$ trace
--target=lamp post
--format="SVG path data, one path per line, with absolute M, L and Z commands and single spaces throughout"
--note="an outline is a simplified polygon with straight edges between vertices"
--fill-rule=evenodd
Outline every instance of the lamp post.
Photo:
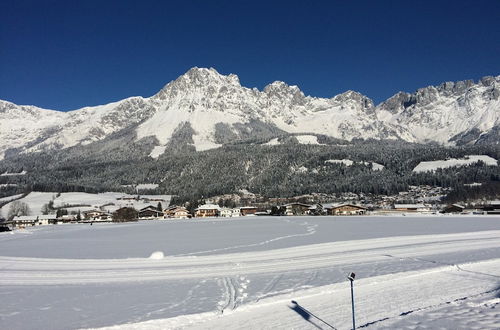
M 356 329 L 355 322 L 355 316 L 354 299 L 353 284 L 355 277 L 355 273 L 351 273 L 348 277 L 349 281 L 350 279 L 351 293 L 352 311 L 352 324 L 353 324 L 352 328 L 353 330 Z

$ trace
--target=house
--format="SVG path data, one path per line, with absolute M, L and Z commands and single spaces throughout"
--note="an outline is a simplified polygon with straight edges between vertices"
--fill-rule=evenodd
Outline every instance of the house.
M 240 212 L 241 216 L 243 216 L 254 215 L 257 211 L 257 207 L 249 206 L 243 206 L 245 207 L 240 207 Z
M 171 206 L 163 210 L 163 217 L 166 218 L 173 218 L 175 214 L 175 210 L 180 207 L 175 206 Z
M 285 214 L 289 216 L 294 215 L 304 215 L 309 214 L 309 208 L 312 206 L 308 204 L 301 203 L 295 202 L 297 203 L 291 203 L 284 205 L 286 209 Z
M 82 212 L 82 218 L 83 218 L 85 222 L 101 222 L 112 221 L 112 215 L 109 213 L 104 211 L 98 210 L 91 210 L 87 211 Z
M 185 207 L 173 206 L 164 210 L 163 213 L 164 218 L 169 218 L 184 219 L 191 218 L 191 214 L 189 212 Z
M 191 218 L 191 215 L 188 210 L 184 207 L 175 207 L 171 212 L 173 218 L 180 219 L 184 219 Z
M 441 211 L 441 213 L 461 213 L 465 210 L 465 206 L 464 206 L 457 204 L 452 204 L 445 206 Z
M 429 212 L 431 211 L 429 207 L 424 204 L 394 204 L 394 210 L 396 211 L 409 212 Z
M 238 208 L 234 208 L 232 209 L 231 210 L 231 217 L 240 217 L 241 215 L 241 210 Z
M 324 208 L 322 204 L 318 203 L 318 204 L 313 205 L 308 208 L 308 214 L 313 215 L 323 215 L 324 213 Z
M 152 206 L 148 206 L 139 210 L 138 214 L 138 218 L 143 220 L 147 220 L 162 218 L 164 214 L 163 211 L 159 211 L 156 207 Z
M 55 214 L 51 214 L 47 215 L 43 215 L 21 216 L 17 216 L 13 218 L 12 223 L 14 227 L 23 228 L 30 226 L 45 225 L 53 224 L 57 223 L 57 218 Z
M 195 211 L 195 216 L 198 217 L 215 217 L 219 216 L 220 209 L 221 209 L 218 205 L 212 204 L 203 204 L 205 205 L 200 205 Z
M 232 209 L 228 208 L 221 208 L 219 215 L 222 217 L 232 217 Z
M 343 204 L 332 204 L 331 206 L 325 207 L 326 210 L 328 215 L 362 215 L 366 214 L 367 210 L 367 208 L 363 207 L 363 206 L 345 203 Z
M 67 223 L 76 222 L 77 218 L 77 216 L 75 215 L 63 215 L 59 217 L 58 217 L 57 221 L 58 225 L 60 223 Z

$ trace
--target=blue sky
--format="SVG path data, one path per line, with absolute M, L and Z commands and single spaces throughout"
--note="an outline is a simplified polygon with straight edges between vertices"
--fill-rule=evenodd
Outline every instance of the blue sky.
M 279 80 L 298 85 L 307 95 L 330 97 L 350 89 L 358 91 L 379 102 L 401 90 L 412 92 L 418 88 L 443 82 L 479 78 L 483 76 L 500 74 L 500 0 L 454 1 L 237 1 L 148 1 L 49 1 L 1 0 L 0 8 L 0 98 L 19 104 L 31 104 L 50 109 L 69 110 L 89 105 L 103 104 L 136 95 L 149 96 L 193 66 L 215 68 L 222 74 L 236 73 L 244 86 L 262 88 L 272 81 Z

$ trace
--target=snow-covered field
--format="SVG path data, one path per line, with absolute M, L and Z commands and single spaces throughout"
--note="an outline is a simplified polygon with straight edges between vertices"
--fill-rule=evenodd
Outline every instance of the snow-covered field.
M 446 160 L 428 161 L 420 162 L 412 171 L 418 173 L 422 172 L 435 171 L 438 169 L 470 165 L 480 161 L 484 162 L 488 166 L 498 166 L 498 161 L 490 156 L 484 155 L 469 155 L 464 158 L 460 159 L 451 158 Z
M 354 271 L 357 327 L 403 329 L 443 328 L 448 329 L 497 329 L 499 324 L 500 292 L 500 218 L 495 216 L 400 217 L 246 217 L 234 219 L 201 219 L 112 224 L 44 226 L 0 234 L 0 325 L 6 329 L 62 329 L 108 327 L 119 329 L 330 329 L 322 320 L 339 329 L 349 329 L 351 325 L 350 288 L 346 275 Z
M 156 206 L 159 200 L 165 208 L 170 204 L 171 195 L 140 195 L 138 199 L 134 199 L 139 195 L 132 195 L 116 192 L 108 192 L 95 194 L 80 192 L 57 193 L 55 192 L 31 192 L 25 197 L 19 200 L 26 203 L 29 207 L 32 215 L 41 214 L 43 206 L 53 200 L 54 207 L 63 207 L 73 211 L 81 211 L 102 208 L 107 211 L 112 212 L 121 207 L 128 206 L 140 209 L 149 205 Z M 10 207 L 10 204 L 6 204 L 3 208 L 6 214 Z

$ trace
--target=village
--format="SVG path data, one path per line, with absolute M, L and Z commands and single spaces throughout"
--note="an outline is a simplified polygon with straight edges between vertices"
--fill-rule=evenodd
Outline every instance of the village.
M 365 196 L 360 196 L 356 194 L 343 194 L 343 202 L 318 202 L 332 197 L 324 194 L 315 194 L 290 198 L 273 198 L 265 199 L 258 195 L 245 191 L 232 195 L 224 195 L 203 200 L 201 204 L 194 208 L 187 203 L 183 205 L 169 205 L 171 200 L 164 195 L 126 196 L 116 197 L 116 203 L 107 203 L 103 205 L 65 204 L 54 212 L 46 211 L 48 206 L 44 205 L 45 212 L 41 213 L 34 212 L 30 214 L 16 215 L 9 219 L 0 218 L 0 230 L 5 231 L 43 225 L 52 225 L 72 223 L 85 223 L 90 224 L 106 222 L 123 222 L 145 220 L 167 220 L 184 219 L 253 217 L 258 216 L 358 216 L 381 215 L 394 216 L 450 214 L 473 215 L 500 215 L 500 201 L 484 201 L 475 205 L 449 204 L 436 203 L 434 198 L 425 198 L 426 194 L 442 193 L 442 191 L 432 191 L 427 187 L 400 194 L 399 198 L 389 197 L 380 197 L 375 201 Z M 411 200 L 418 202 L 397 202 Z M 53 200 L 49 204 L 53 205 Z

